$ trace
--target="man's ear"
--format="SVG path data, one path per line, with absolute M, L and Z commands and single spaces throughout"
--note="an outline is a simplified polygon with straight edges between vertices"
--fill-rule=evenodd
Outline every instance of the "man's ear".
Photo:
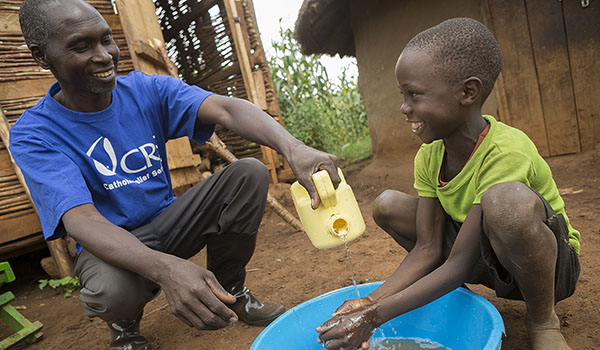
M 44 48 L 37 44 L 31 44 L 30 47 L 29 47 L 33 58 L 39 66 L 45 69 L 49 69 L 50 67 Z
M 482 83 L 480 79 L 476 77 L 471 77 L 464 80 L 462 87 L 460 103 L 463 105 L 471 105 L 480 99 L 482 92 Z

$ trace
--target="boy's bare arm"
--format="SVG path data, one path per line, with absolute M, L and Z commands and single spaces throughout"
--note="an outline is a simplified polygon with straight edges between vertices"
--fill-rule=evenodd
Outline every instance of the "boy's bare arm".
M 481 207 L 475 204 L 471 209 L 459 232 L 449 258 L 444 264 L 406 288 L 394 294 L 348 312 L 337 314 L 315 330 L 320 333 L 318 341 L 326 344 L 328 349 L 345 348 L 349 346 L 367 348 L 367 342 L 373 329 L 397 316 L 427 304 L 455 289 L 465 281 L 480 255 Z
M 480 243 L 482 210 L 480 205 L 474 205 L 471 209 L 459 232 L 449 257 L 442 265 L 410 286 L 399 292 L 380 301 L 378 309 L 380 315 L 385 322 L 397 316 L 427 304 L 457 288 L 468 278 L 470 272 L 480 257 Z
M 417 237 L 416 244 L 393 274 L 387 279 L 385 283 L 372 293 L 370 294 L 370 298 L 377 300 L 381 300 L 406 288 L 439 266 L 441 262 L 442 254 L 443 232 L 445 220 L 445 214 L 443 209 L 437 198 L 432 198 L 420 197 L 418 203 L 416 219 L 416 231 Z

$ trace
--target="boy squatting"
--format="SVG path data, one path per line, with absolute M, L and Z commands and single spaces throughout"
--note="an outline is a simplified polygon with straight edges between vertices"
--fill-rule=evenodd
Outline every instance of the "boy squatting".
M 395 70 L 398 85 L 404 98 L 401 111 L 412 126 L 412 131 L 424 142 L 414 160 L 414 185 L 419 198 L 397 191 L 387 190 L 376 199 L 373 206 L 373 216 L 376 223 L 409 252 L 395 272 L 380 287 L 365 298 L 347 300 L 336 310 L 331 319 L 316 329 L 319 334 L 318 341 L 328 349 L 367 348 L 369 338 L 375 328 L 390 319 L 426 304 L 450 292 L 465 282 L 480 283 L 495 290 L 499 297 L 524 300 L 527 310 L 525 319 L 531 345 L 534 350 L 570 349 L 560 331 L 560 323 L 554 309 L 555 303 L 570 296 L 574 292 L 580 269 L 578 257 L 580 233 L 571 226 L 549 167 L 540 155 L 532 141 L 522 132 L 481 113 L 482 105 L 491 91 L 501 69 L 502 53 L 492 33 L 482 24 L 472 19 L 455 18 L 423 31 L 410 40 L 398 58 Z

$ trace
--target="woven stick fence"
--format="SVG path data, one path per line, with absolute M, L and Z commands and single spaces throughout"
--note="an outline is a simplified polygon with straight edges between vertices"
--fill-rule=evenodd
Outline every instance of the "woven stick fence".
M 222 0 L 181 0 L 174 2 L 170 0 L 154 0 L 169 56 L 176 66 L 182 79 L 188 83 L 222 95 L 248 99 L 246 90 L 224 4 Z M 269 69 L 255 23 L 254 13 L 251 2 L 241 1 L 244 17 L 235 20 L 244 23 L 247 29 L 248 41 L 251 51 L 252 70 L 263 72 L 267 104 L 276 102 Z M 217 135 L 238 158 L 251 157 L 262 159 L 260 146 L 246 140 L 226 129 L 217 126 Z M 278 120 L 282 120 L 279 114 L 267 111 Z

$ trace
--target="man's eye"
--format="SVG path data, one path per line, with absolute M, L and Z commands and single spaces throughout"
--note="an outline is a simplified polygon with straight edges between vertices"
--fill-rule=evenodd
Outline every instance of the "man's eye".
M 87 50 L 88 49 L 88 45 L 79 45 L 74 47 L 74 51 L 79 52 L 83 52 Z

